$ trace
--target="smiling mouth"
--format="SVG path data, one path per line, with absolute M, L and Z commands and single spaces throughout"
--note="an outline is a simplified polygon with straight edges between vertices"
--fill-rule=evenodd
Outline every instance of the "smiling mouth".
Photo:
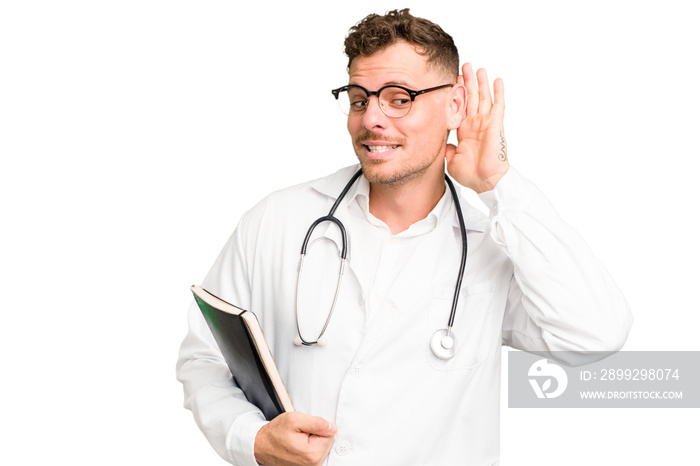
M 396 148 L 400 146 L 396 145 L 367 145 L 365 144 L 364 146 L 369 152 L 374 153 L 382 153 Z

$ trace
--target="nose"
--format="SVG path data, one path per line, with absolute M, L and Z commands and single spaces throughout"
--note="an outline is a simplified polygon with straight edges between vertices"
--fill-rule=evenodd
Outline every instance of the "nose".
M 381 108 L 381 103 L 377 96 L 370 96 L 366 109 L 362 116 L 362 124 L 365 129 L 370 130 L 378 128 L 387 128 L 387 121 L 389 117 L 386 116 Z

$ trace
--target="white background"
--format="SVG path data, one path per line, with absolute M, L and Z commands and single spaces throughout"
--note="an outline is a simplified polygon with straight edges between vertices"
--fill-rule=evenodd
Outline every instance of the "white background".
M 184 409 L 174 369 L 179 344 L 185 333 L 190 284 L 200 282 L 244 210 L 270 191 L 330 173 L 355 161 L 344 125 L 329 90 L 347 82 L 342 44 L 347 29 L 368 13 L 410 6 L 414 14 L 432 19 L 453 35 L 463 59 L 506 81 L 506 135 L 511 163 L 545 192 L 564 219 L 579 230 L 625 292 L 636 319 L 626 350 L 698 350 L 697 264 L 700 258 L 697 202 L 699 73 L 696 47 L 700 40 L 692 1 L 550 1 L 408 2 L 358 1 L 330 4 L 211 1 L 27 1 L 0 3 L 0 177 L 2 322 L 0 328 L 2 359 L 2 464 L 44 464 L 60 460 L 76 464 L 222 464 Z M 502 415 L 502 465 L 640 465 L 685 464 L 697 459 L 697 409 L 514 410 L 503 406 Z

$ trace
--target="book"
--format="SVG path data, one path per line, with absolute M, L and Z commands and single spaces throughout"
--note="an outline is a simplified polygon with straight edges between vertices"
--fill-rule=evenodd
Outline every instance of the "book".
M 191 290 L 198 305 L 231 372 L 236 383 L 250 402 L 259 407 L 268 421 L 282 413 L 295 411 L 265 339 L 260 325 L 255 314 L 231 304 L 210 293 L 200 286 L 192 285 Z

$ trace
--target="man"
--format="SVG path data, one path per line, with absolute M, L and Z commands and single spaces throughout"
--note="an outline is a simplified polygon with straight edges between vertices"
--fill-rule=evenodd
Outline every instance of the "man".
M 333 91 L 348 115 L 347 127 L 364 176 L 350 185 L 334 214 L 347 228 L 349 265 L 333 306 L 336 259 L 343 245 L 338 228 L 326 222 L 312 234 L 309 255 L 318 259 L 304 266 L 304 277 L 297 297 L 298 251 L 309 225 L 329 210 L 357 167 L 270 195 L 245 215 L 202 285 L 210 291 L 258 315 L 297 412 L 283 414 L 268 423 L 238 390 L 197 308 L 190 309 L 190 331 L 181 348 L 177 374 L 185 389 L 186 405 L 213 446 L 225 460 L 238 465 L 314 464 L 477 465 L 498 464 L 500 361 L 502 343 L 528 351 L 615 351 L 623 345 L 632 321 L 625 300 L 578 235 L 562 222 L 539 191 L 509 166 L 503 129 L 504 89 L 501 79 L 494 81 L 492 98 L 485 69 L 474 72 L 468 63 L 461 68 L 452 38 L 436 25 L 404 10 L 369 16 L 352 28 L 345 44 L 349 60 L 349 84 Z M 445 182 L 444 167 L 458 184 L 478 192 L 491 211 L 488 218 L 461 200 L 468 241 L 468 257 L 449 345 L 455 356 L 446 358 L 430 348 L 436 330 L 446 328 L 463 246 L 456 204 Z M 447 145 L 448 131 L 457 130 L 458 146 Z M 325 342 L 324 346 L 295 346 L 300 340 Z M 323 330 L 332 306 L 333 318 Z

